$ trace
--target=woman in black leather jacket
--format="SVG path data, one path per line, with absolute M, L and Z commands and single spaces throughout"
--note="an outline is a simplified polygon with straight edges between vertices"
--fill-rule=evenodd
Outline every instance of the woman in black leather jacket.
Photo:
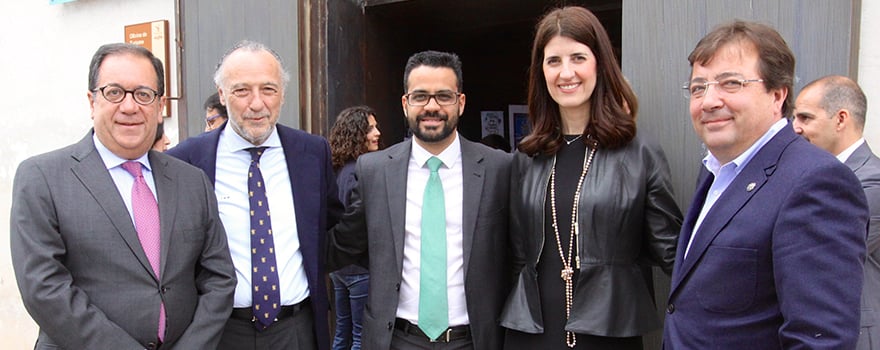
M 566 7 L 549 12 L 538 24 L 532 54 L 529 87 L 529 117 L 532 133 L 521 142 L 512 167 L 512 185 L 511 225 L 515 267 L 519 273 L 501 318 L 501 324 L 509 329 L 505 349 L 642 349 L 642 335 L 660 327 L 648 283 L 643 272 L 644 264 L 657 264 L 669 274 L 672 268 L 676 242 L 681 223 L 681 213 L 674 200 L 668 164 L 660 147 L 636 135 L 637 98 L 621 73 L 606 32 L 596 17 L 581 7 Z

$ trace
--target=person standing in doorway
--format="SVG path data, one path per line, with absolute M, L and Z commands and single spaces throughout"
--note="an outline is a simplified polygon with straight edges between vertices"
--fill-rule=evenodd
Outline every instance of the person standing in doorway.
M 373 110 L 366 106 L 356 106 L 345 109 L 338 115 L 330 133 L 329 140 L 334 170 L 339 191 L 339 199 L 346 208 L 349 204 L 352 190 L 357 186 L 357 177 L 354 172 L 356 161 L 360 155 L 379 150 L 381 134 Z M 336 311 L 336 327 L 332 350 L 361 350 L 361 342 L 363 311 L 369 288 L 368 260 L 357 263 L 349 265 L 330 273 L 330 278 L 334 288 Z

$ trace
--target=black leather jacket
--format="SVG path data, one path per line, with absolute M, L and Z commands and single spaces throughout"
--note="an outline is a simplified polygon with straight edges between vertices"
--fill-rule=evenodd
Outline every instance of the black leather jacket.
M 598 149 L 586 178 L 578 207 L 580 217 L 577 247 L 580 274 L 575 286 L 574 299 L 566 330 L 584 334 L 615 337 L 639 336 L 660 327 L 656 309 L 640 265 L 646 262 L 659 265 L 667 274 L 671 273 L 682 216 L 674 200 L 669 167 L 661 148 L 637 137 L 627 145 L 615 150 Z M 558 278 L 558 276 L 537 276 L 536 266 L 541 258 L 545 236 L 544 210 L 550 172 L 556 157 L 541 155 L 531 157 L 517 152 L 512 168 L 511 223 L 514 267 L 519 274 L 501 317 L 501 326 L 529 333 L 543 333 L 543 322 L 537 278 Z

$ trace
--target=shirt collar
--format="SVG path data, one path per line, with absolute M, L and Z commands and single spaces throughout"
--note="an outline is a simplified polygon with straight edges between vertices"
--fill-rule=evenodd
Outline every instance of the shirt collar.
M 851 145 L 846 149 L 836 156 L 839 161 L 845 163 L 848 158 L 854 153 L 857 148 L 861 146 L 865 142 L 865 138 L 861 138 Z
M 231 125 L 226 125 L 228 126 L 221 131 L 220 139 L 227 144 L 229 150 L 233 152 L 240 151 L 255 147 L 268 147 L 270 148 L 281 147 L 280 137 L 278 135 L 276 126 L 273 126 L 271 133 L 269 136 L 261 145 L 257 146 L 246 140 L 233 130 Z
M 458 133 L 456 132 L 453 142 L 440 153 L 436 157 L 440 159 L 446 168 L 452 168 L 461 155 L 461 146 Z M 419 167 L 424 167 L 428 159 L 435 156 L 426 150 L 413 139 L 412 142 L 412 148 L 411 157 Z
M 776 122 L 755 142 L 744 152 L 727 164 L 722 164 L 709 152 L 703 160 L 704 166 L 711 172 L 716 175 L 721 168 L 729 164 L 733 164 L 736 174 L 738 174 L 748 163 L 761 148 L 767 143 L 781 130 L 788 125 L 787 119 L 782 118 Z
M 95 133 L 93 133 L 93 141 L 100 156 L 107 169 L 111 169 L 118 166 L 130 160 L 119 157 L 111 151 L 100 141 Z M 147 170 L 152 171 L 148 155 L 149 151 L 140 157 L 133 160 L 142 164 Z

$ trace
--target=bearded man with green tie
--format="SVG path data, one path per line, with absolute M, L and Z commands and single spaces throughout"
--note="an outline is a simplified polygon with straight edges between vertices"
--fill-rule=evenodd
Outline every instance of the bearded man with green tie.
M 414 137 L 384 150 L 365 154 L 359 158 L 356 168 L 358 183 L 352 194 L 352 202 L 343 219 L 330 233 L 331 265 L 344 266 L 366 253 L 370 260 L 371 286 L 363 320 L 362 345 L 364 349 L 500 349 L 503 332 L 496 322 L 509 288 L 508 238 L 509 154 L 463 139 L 457 131 L 458 120 L 464 110 L 466 97 L 462 90 L 461 62 L 456 54 L 426 50 L 409 57 L 404 74 L 404 94 L 401 99 L 404 115 Z

